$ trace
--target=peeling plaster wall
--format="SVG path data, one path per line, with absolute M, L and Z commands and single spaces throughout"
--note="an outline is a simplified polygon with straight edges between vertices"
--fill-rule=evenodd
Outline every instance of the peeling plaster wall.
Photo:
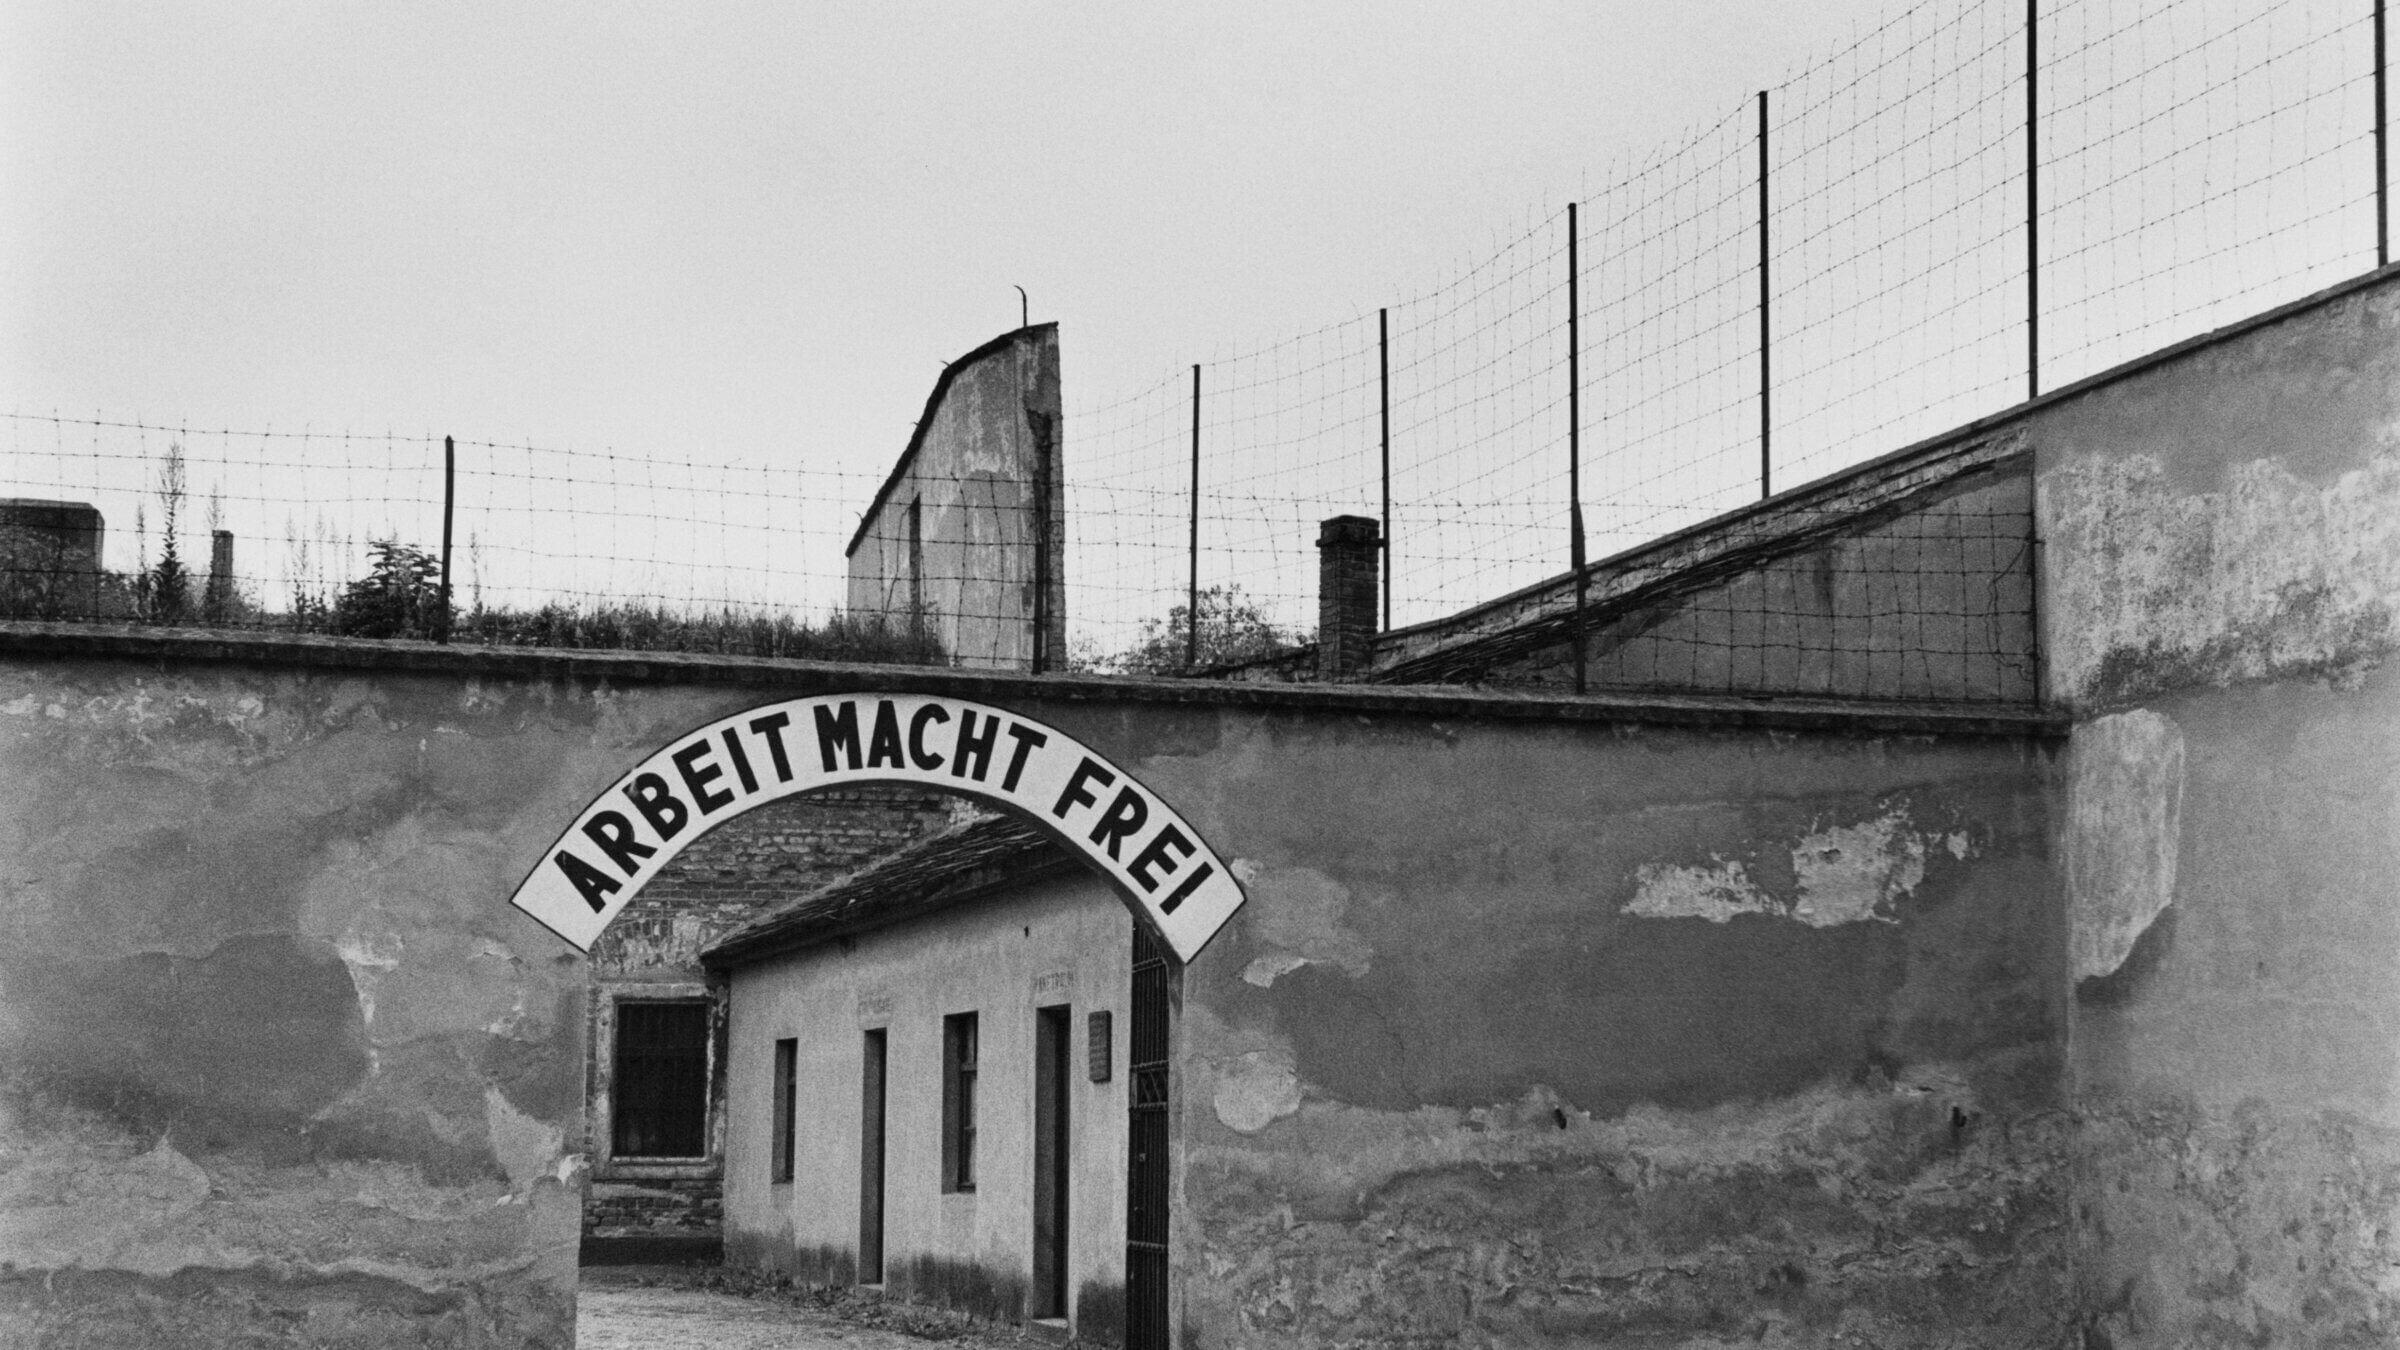
M 1304 1345 L 1446 1336 L 1571 1345 L 1618 1334 L 1698 1346 L 1741 1334 L 1819 1345 L 1849 1331 L 1890 1342 L 2042 1343 L 2063 1305 L 2056 1097 L 2068 943 L 2050 879 L 2044 750 L 2019 738 L 1528 717 L 1519 700 L 1256 702 L 1225 691 L 1045 684 L 916 671 L 1022 710 L 1138 773 L 1250 878 L 1252 903 L 1184 976 L 1177 1023 L 1175 1315 L 1192 1345 Z M 791 668 L 785 684 L 675 683 L 670 662 L 609 679 L 404 674 L 362 646 L 351 668 L 304 672 L 118 658 L 0 659 L 0 959 L 0 1238 L 0 1328 L 33 1343 L 566 1344 L 571 1333 L 586 984 L 582 960 L 505 905 L 518 879 L 589 797 L 682 730 L 797 690 L 890 675 Z M 1739 876 L 1740 913 L 1671 913 L 1671 868 Z M 944 1250 L 907 1269 L 920 1290 L 1001 1290 Z M 1073 1291 L 1078 1318 L 1106 1324 L 1120 1303 L 1104 1270 Z M 963 1232 L 968 1253 L 1016 1244 L 1017 1219 L 995 1212 Z M 894 1082 L 928 1063 L 893 1026 Z M 1088 991 L 1077 974 L 1078 1008 L 1122 992 L 1117 966 Z M 892 1159 L 895 1192 L 924 1169 Z
M 2035 412 L 2026 420 L 2037 455 L 2051 690 L 2076 713 L 2058 842 L 2073 934 L 2078 1295 L 2087 1346 L 2388 1345 L 2400 1337 L 2400 900 L 2400 694 L 2389 665 L 2400 565 L 2400 291 L 2388 280 L 2306 307 Z
M 0 935 L 0 1344 L 569 1346 L 583 1183 L 586 960 L 506 903 L 523 873 L 589 798 L 672 735 L 758 699 L 744 689 L 407 674 L 378 668 L 371 652 L 346 671 L 71 658 L 0 659 Z
M 451 680 L 161 672 L 135 663 L 0 663 L 0 975 L 0 1341 L 12 1345 L 571 1345 L 577 1217 L 584 984 L 582 957 L 504 905 L 527 859 L 590 785 L 572 742 L 605 740 L 606 702 Z
M 1186 973 L 1176 1038 L 1179 1158 L 1175 1250 L 1184 1344 L 1201 1347 L 1379 1344 L 1842 1344 L 2057 1345 L 2065 1333 L 2063 1052 L 2066 937 L 2050 879 L 2043 752 L 2023 742 L 1593 728 L 1516 729 L 1413 723 L 1308 725 L 1276 720 L 1222 727 L 1214 774 L 1171 754 L 1136 769 L 1187 812 L 1248 881 L 1250 902 Z

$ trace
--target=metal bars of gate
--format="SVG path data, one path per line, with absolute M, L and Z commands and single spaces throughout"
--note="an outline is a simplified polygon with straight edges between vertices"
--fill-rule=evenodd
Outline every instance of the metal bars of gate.
M 1170 971 L 1162 950 L 1137 923 L 1133 933 L 1128 1181 L 1126 1350 L 1168 1350 L 1169 1128 L 1168 1103 L 1168 1000 Z

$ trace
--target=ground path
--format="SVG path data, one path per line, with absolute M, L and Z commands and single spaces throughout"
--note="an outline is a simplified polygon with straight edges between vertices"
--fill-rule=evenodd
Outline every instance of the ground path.
M 861 1325 L 828 1311 L 773 1297 L 755 1297 L 684 1286 L 683 1282 L 639 1267 L 585 1268 L 578 1293 L 577 1350 L 934 1350 L 986 1350 L 1003 1346 L 1019 1350 L 1027 1344 L 1008 1329 L 995 1329 L 991 1336 L 969 1335 L 932 1340 L 891 1329 Z

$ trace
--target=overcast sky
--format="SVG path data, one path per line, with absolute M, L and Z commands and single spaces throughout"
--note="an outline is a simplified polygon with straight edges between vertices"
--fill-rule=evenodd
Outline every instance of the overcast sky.
M 0 407 L 197 425 L 392 431 L 879 471 L 900 449 L 941 362 L 1016 324 L 1021 284 L 1035 320 L 1059 321 L 1070 407 L 1192 361 L 1339 320 L 1412 293 L 1632 155 L 1711 120 L 1891 8 L 1880 0 L 1124 6 L 219 4 L 157 8 L 14 0 L 1 10 Z

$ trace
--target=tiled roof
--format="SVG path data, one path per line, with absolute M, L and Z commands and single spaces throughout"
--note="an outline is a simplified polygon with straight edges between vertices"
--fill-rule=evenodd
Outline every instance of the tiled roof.
M 911 844 L 847 876 L 774 909 L 737 928 L 704 950 L 703 963 L 718 968 L 734 966 L 934 911 L 983 895 L 1001 886 L 1076 868 L 1081 864 L 1040 830 L 1009 815 L 986 815 Z

